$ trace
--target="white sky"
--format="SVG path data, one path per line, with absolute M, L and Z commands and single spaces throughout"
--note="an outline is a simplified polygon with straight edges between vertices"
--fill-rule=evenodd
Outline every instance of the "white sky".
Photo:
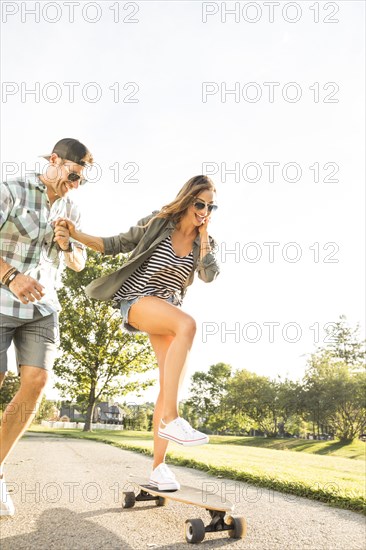
M 80 2 L 74 3 L 74 22 L 70 22 L 70 2 L 2 2 L 2 155 L 3 173 L 14 163 L 32 170 L 39 154 L 51 151 L 55 142 L 64 137 L 77 137 L 89 147 L 102 171 L 100 179 L 73 194 L 83 212 L 83 227 L 87 232 L 107 236 L 126 230 L 142 216 L 170 201 L 189 178 L 204 171 L 205 162 L 218 168 L 212 176 L 217 186 L 219 208 L 211 225 L 211 234 L 219 241 L 222 271 L 218 280 L 208 285 L 197 281 L 189 290 L 183 307 L 197 319 L 198 330 L 182 397 L 186 396 L 191 373 L 221 361 L 268 376 L 302 377 L 307 354 L 315 350 L 315 329 L 319 330 L 319 345 L 325 337 L 324 325 L 345 314 L 351 324 L 364 323 L 364 98 L 364 3 L 360 1 L 317 2 L 281 2 L 274 10 L 274 21 L 270 22 L 267 2 L 237 2 L 240 12 L 224 21 L 222 2 L 119 2 L 119 22 L 115 22 L 117 2 Z M 301 167 L 300 181 L 286 181 L 282 176 L 283 166 L 295 162 Z M 244 180 L 242 173 L 248 163 L 258 163 L 263 173 L 257 182 Z M 288 83 L 295 83 L 302 96 L 297 103 L 282 99 Z M 135 103 L 114 102 L 118 82 L 120 99 L 134 92 Z M 297 250 L 287 243 L 296 243 L 301 256 L 298 262 L 285 261 L 282 251 L 292 258 Z M 269 162 L 280 163 L 273 181 L 269 182 Z M 203 82 L 218 92 L 202 100 Z M 226 175 L 220 166 L 231 169 L 238 163 L 240 176 Z M 241 96 L 220 95 L 220 91 L 236 87 Z M 136 182 L 122 181 L 133 169 L 137 164 Z M 314 163 L 320 163 L 320 182 L 314 181 Z M 277 82 L 272 103 L 269 99 L 269 82 Z M 269 243 L 275 243 L 274 262 L 269 262 Z M 323 182 L 337 166 L 336 182 Z M 278 323 L 271 343 L 268 323 Z M 295 329 L 288 324 L 287 340 L 282 334 L 289 322 L 299 329 L 297 343 Z M 218 11 L 202 23 L 203 11 Z M 224 336 L 235 324 L 240 334 Z M 113 168 L 119 164 L 120 178 L 115 182 Z M 294 98 L 295 85 L 287 88 L 288 98 Z M 249 101 L 258 90 L 263 94 L 257 102 Z M 225 248 L 238 250 L 239 257 L 224 252 Z M 315 83 L 319 83 L 319 101 L 315 103 Z M 38 97 L 25 92 L 39 87 Z M 74 82 L 74 99 L 70 98 L 70 82 Z M 294 178 L 294 169 L 289 167 L 287 179 Z M 154 399 L 155 390 L 146 393 L 146 399 Z M 248 170 L 248 179 L 254 179 L 254 168 Z M 131 14 L 136 23 L 123 22 Z M 39 22 L 29 10 L 38 10 Z M 319 12 L 319 23 L 314 22 L 316 8 Z M 235 2 L 226 2 L 227 9 L 235 7 Z M 261 252 L 258 262 L 248 261 Z M 339 102 L 323 102 L 327 96 Z M 98 102 L 93 100 L 97 91 L 101 96 Z M 315 247 L 319 252 L 319 261 L 315 261 Z M 326 16 L 337 23 L 324 23 Z

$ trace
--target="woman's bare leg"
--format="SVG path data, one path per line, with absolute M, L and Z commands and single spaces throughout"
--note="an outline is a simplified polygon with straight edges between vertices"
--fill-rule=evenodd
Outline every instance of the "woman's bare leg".
M 154 411 L 153 421 L 154 441 L 154 455 L 153 470 L 161 463 L 164 462 L 167 448 L 169 442 L 166 440 L 158 437 L 159 424 L 162 417 L 164 404 L 164 365 L 167 351 L 173 339 L 173 336 L 150 335 L 149 338 L 157 358 L 159 369 L 159 378 L 160 388 Z
M 158 297 L 148 296 L 142 298 L 131 306 L 128 322 L 135 327 L 147 333 L 151 336 L 169 336 L 173 337 L 165 355 L 164 368 L 163 395 L 164 395 L 163 404 L 158 405 L 162 410 L 161 417 L 167 424 L 178 416 L 178 390 L 183 378 L 182 374 L 195 336 L 196 326 L 194 319 L 175 306 Z

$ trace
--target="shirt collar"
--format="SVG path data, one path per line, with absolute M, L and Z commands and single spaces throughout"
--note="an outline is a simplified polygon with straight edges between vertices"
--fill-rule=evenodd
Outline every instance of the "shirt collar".
M 40 173 L 36 173 L 32 174 L 26 178 L 28 184 L 38 189 L 42 192 L 47 192 L 47 186 L 39 179 Z M 54 202 L 53 204 L 57 203 L 61 201 L 67 201 L 67 197 L 58 197 Z
M 42 174 L 38 173 L 35 173 L 28 175 L 26 179 L 28 185 L 35 187 L 41 190 L 42 191 L 46 191 L 47 188 L 46 187 L 39 178 L 39 176 Z
M 169 230 L 173 230 L 175 228 L 176 224 L 172 219 L 169 219 L 167 223 L 167 227 Z M 198 234 L 194 241 L 195 244 L 200 245 L 200 235 L 198 232 Z

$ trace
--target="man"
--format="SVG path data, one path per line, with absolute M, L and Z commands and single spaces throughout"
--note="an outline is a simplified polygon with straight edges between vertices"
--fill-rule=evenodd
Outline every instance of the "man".
M 85 265 L 83 245 L 71 242 L 66 224 L 53 224 L 59 217 L 70 217 L 80 228 L 80 216 L 77 208 L 68 196 L 69 192 L 84 182 L 83 169 L 93 162 L 92 155 L 84 145 L 75 139 L 65 138 L 56 144 L 51 154 L 44 156 L 50 162 L 43 174 L 34 174 L 28 177 L 9 180 L 1 185 L 0 218 L 1 237 L 0 252 L 0 294 L 1 302 L 0 325 L 1 337 L 0 362 L 0 387 L 4 379 L 7 369 L 7 350 L 12 342 L 15 347 L 18 372 L 20 376 L 20 389 L 3 413 L 0 434 L 0 517 L 15 514 L 14 506 L 7 490 L 2 470 L 4 461 L 34 417 L 48 378 L 48 372 L 52 367 L 57 349 L 58 329 L 57 313 L 60 309 L 55 288 L 60 265 L 64 262 L 66 266 L 76 271 L 81 271 Z

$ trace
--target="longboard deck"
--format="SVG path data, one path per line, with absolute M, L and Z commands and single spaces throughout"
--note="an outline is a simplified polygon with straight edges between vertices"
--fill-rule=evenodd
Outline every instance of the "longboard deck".
M 142 490 L 147 492 L 151 495 L 187 504 L 201 507 L 207 510 L 212 510 L 226 512 L 232 512 L 234 509 L 234 504 L 220 495 L 211 493 L 198 488 L 183 485 L 178 491 L 161 491 L 149 484 L 149 480 L 147 479 L 130 477 L 128 481 Z

